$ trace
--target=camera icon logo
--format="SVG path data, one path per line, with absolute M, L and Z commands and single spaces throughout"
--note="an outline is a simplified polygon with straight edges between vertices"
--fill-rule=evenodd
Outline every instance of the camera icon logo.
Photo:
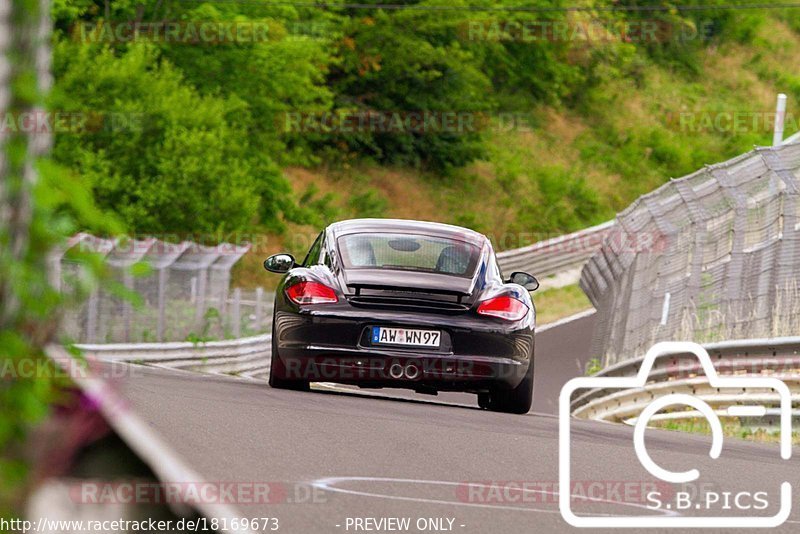
M 690 342 L 659 342 L 646 353 L 636 377 L 579 377 L 571 379 L 562 388 L 559 399 L 559 487 L 571 488 L 570 407 L 572 394 L 579 389 L 640 389 L 645 387 L 655 361 L 660 355 L 691 354 L 696 356 L 712 388 L 748 388 L 771 389 L 778 393 L 780 404 L 779 422 L 781 459 L 791 459 L 792 450 L 791 435 L 791 392 L 784 382 L 775 377 L 719 376 L 708 353 L 701 345 Z M 688 528 L 696 527 L 739 528 L 774 527 L 784 523 L 791 513 L 791 483 L 782 481 L 780 488 L 780 510 L 773 516 L 724 516 L 642 515 L 636 516 L 576 515 L 572 509 L 570 491 L 562 491 L 559 495 L 559 506 L 562 517 L 572 526 L 595 528 L 663 528 L 667 527 Z M 653 461 L 647 450 L 644 437 L 648 423 L 656 413 L 668 406 L 683 405 L 693 407 L 707 420 L 711 429 L 712 443 L 709 455 L 714 461 L 720 457 L 723 445 L 723 428 L 717 413 L 709 404 L 699 397 L 683 393 L 675 393 L 658 397 L 645 407 L 637 418 L 634 428 L 633 443 L 636 456 L 643 467 L 653 476 L 665 482 L 678 484 L 692 482 L 701 477 L 698 469 L 679 472 L 666 470 Z M 737 405 L 729 407 L 724 415 L 741 417 L 762 416 L 767 412 L 764 406 Z

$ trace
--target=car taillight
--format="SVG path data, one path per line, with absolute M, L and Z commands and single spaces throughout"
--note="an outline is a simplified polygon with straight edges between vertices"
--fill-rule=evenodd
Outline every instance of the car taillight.
M 485 301 L 480 304 L 477 310 L 478 314 L 514 321 L 522 319 L 528 312 L 528 307 L 521 301 L 509 296 L 500 296 Z
M 294 284 L 286 289 L 286 293 L 290 300 L 299 305 L 313 304 L 336 303 L 338 298 L 334 290 L 329 287 L 317 282 L 312 282 L 305 281 Z

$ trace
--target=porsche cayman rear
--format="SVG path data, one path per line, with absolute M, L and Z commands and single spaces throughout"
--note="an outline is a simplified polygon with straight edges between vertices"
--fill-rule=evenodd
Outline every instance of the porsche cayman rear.
M 306 389 L 311 381 L 353 384 L 368 388 L 399 387 L 432 394 L 442 391 L 476 392 L 481 407 L 520 414 L 529 411 L 532 397 L 535 311 L 529 292 L 538 284 L 532 276 L 514 272 L 515 283 L 503 280 L 491 243 L 485 236 L 471 230 L 438 223 L 381 219 L 361 219 L 334 223 L 322 231 L 301 263 L 286 254 L 273 255 L 264 262 L 268 270 L 285 274 L 276 291 L 273 326 L 270 385 L 277 388 Z

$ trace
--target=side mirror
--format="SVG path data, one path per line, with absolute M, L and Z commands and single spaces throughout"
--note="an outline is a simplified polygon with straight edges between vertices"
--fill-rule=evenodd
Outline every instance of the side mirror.
M 266 270 L 275 273 L 283 274 L 287 272 L 295 266 L 295 260 L 293 256 L 285 253 L 276 254 L 269 257 L 264 261 L 263 265 Z
M 539 288 L 539 283 L 537 279 L 532 275 L 524 272 L 513 272 L 508 282 L 520 285 L 529 291 L 534 291 Z

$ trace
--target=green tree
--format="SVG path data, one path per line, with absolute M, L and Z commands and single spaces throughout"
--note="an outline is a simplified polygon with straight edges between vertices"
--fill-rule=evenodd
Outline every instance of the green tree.
M 97 121 L 89 120 L 85 128 L 58 135 L 54 155 L 56 159 L 89 184 L 100 206 L 116 211 L 131 231 L 150 233 L 235 231 L 248 227 L 257 215 L 260 203 L 275 205 L 287 188 L 273 161 L 250 143 L 240 115 L 248 113 L 246 104 L 239 99 L 200 95 L 169 62 L 159 59 L 157 51 L 147 44 L 135 44 L 119 55 L 103 46 L 78 46 L 64 41 L 57 43 L 55 68 L 58 84 L 57 107 L 61 110 L 98 117 Z M 274 187 L 265 187 L 263 182 L 271 182 Z
M 338 43 L 339 62 L 332 68 L 329 81 L 337 96 L 337 108 L 352 113 L 396 114 L 401 118 L 413 113 L 427 112 L 439 122 L 431 127 L 388 129 L 367 127 L 352 133 L 343 133 L 340 137 L 351 150 L 383 162 L 415 165 L 445 172 L 455 167 L 462 166 L 484 154 L 481 131 L 483 115 L 493 109 L 490 80 L 483 74 L 473 54 L 459 43 L 456 32 L 458 20 L 445 19 L 436 13 L 400 10 L 396 12 L 380 11 L 348 19 L 343 38 Z M 450 114 L 462 114 L 472 120 L 451 125 L 438 120 Z

